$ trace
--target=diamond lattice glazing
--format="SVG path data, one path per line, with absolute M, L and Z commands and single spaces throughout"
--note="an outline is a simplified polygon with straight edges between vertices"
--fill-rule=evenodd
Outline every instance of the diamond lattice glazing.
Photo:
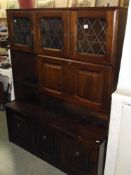
M 40 19 L 41 34 L 42 38 L 41 36 L 42 47 L 48 48 L 59 49 L 63 49 L 64 41 L 64 27 L 63 20 L 60 18 L 44 18 L 44 17 Z
M 96 18 L 79 18 L 77 24 L 77 52 L 80 53 L 86 54 L 99 55 L 105 55 L 106 53 L 106 48 L 107 32 L 107 28 L 108 24 L 106 19 L 98 17 Z
M 26 17 L 17 17 L 13 18 L 13 24 L 14 36 L 14 40 L 15 44 L 20 44 L 30 46 L 32 46 L 33 43 L 32 38 L 30 26 L 30 19 Z

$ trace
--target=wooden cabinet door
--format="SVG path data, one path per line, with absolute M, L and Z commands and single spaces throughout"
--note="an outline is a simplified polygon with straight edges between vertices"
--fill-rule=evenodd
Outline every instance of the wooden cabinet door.
M 39 74 L 40 80 L 40 89 L 43 93 L 57 97 L 73 103 L 87 107 L 92 110 L 92 109 L 97 111 L 108 112 L 109 110 L 110 99 L 111 91 L 111 74 L 112 68 L 107 66 L 78 62 L 70 61 L 66 61 L 63 59 L 58 59 L 43 57 L 39 57 L 40 61 L 39 66 L 41 67 L 39 68 L 40 72 Z
M 9 137 L 10 141 L 11 141 L 25 149 L 26 149 L 32 152 L 35 148 L 34 149 L 35 139 L 34 132 L 33 128 L 34 130 L 34 126 L 33 124 L 29 119 L 24 116 L 20 114 L 15 111 L 12 110 L 8 108 L 6 110 L 7 120 L 9 132 Z
M 46 160 L 51 163 L 56 164 L 60 161 L 60 140 L 55 133 L 51 128 L 44 128 L 40 126 L 38 126 L 37 141 L 38 153 L 39 157 L 40 157 L 45 160 Z
M 67 11 L 57 10 L 45 10 L 43 11 L 39 11 L 36 13 L 37 29 L 38 30 L 37 35 L 37 47 L 38 53 L 50 56 L 63 57 L 64 57 L 67 55 L 68 45 L 68 33 L 69 28 L 68 23 L 68 15 Z
M 111 74 L 112 68 L 110 67 L 98 65 L 91 64 L 87 64 L 74 62 L 70 66 L 72 67 L 70 75 L 70 81 L 72 78 L 72 87 L 74 88 L 72 95 L 69 97 L 73 100 L 75 100 L 75 103 L 83 105 L 89 108 L 94 110 L 99 111 L 107 112 L 109 109 L 111 90 Z
M 64 76 L 65 68 L 64 61 L 58 59 L 54 59 L 47 57 L 42 56 L 38 58 L 39 60 L 39 68 L 40 86 L 40 91 L 46 94 L 51 95 L 57 97 L 63 98 L 64 94 Z
M 99 145 L 95 144 L 97 143 L 92 144 L 89 140 L 87 140 L 88 144 L 86 145 L 82 144 L 75 140 L 70 138 L 66 138 L 63 142 L 63 147 L 62 151 L 63 151 L 62 157 L 62 161 L 64 168 L 68 171 L 73 173 L 71 174 L 82 175 L 98 175 L 97 173 L 98 169 L 99 153 Z M 99 173 L 99 175 L 102 175 L 102 173 Z
M 8 20 L 9 32 L 10 41 L 11 47 L 12 49 L 17 50 L 29 52 L 35 52 L 35 32 L 34 23 L 35 15 L 31 11 L 27 11 L 21 10 L 23 11 L 7 11 Z
M 93 9 L 90 9 L 86 10 L 82 10 L 72 11 L 71 14 L 71 44 L 71 57 L 74 59 L 86 62 L 88 62 L 100 64 L 111 64 L 113 57 L 113 47 L 115 48 L 114 44 L 113 43 L 115 39 L 114 31 L 115 29 L 113 25 L 116 16 L 113 11 L 105 9 L 99 9 L 91 10 Z

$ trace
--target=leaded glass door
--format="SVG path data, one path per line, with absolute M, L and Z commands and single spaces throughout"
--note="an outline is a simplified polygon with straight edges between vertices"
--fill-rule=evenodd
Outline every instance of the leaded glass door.
M 9 15 L 9 23 L 10 31 L 11 43 L 11 48 L 16 50 L 20 50 L 28 52 L 35 52 L 35 47 L 34 45 L 35 41 L 35 36 L 34 21 L 35 17 L 34 14 L 29 11 L 23 11 L 19 12 L 15 11 L 14 12 L 8 13 Z
M 71 26 L 72 24 L 71 31 L 71 53 L 73 58 L 82 61 L 94 63 L 103 64 L 111 64 L 112 59 L 113 35 L 113 18 L 114 20 L 113 12 L 103 8 L 103 10 L 101 9 L 95 8 L 97 9 L 93 10 L 92 11 L 90 7 L 89 9 L 75 12 L 75 11 L 71 13 Z
M 36 18 L 37 20 L 37 27 L 38 31 L 37 36 L 38 36 L 37 45 L 38 52 L 41 54 L 47 55 L 49 56 L 64 57 L 67 55 L 68 43 L 69 43 L 68 41 L 69 31 L 68 33 L 69 28 L 68 23 L 68 13 L 65 11 L 60 11 L 62 10 L 57 11 L 53 10 L 46 10 L 46 8 L 43 12 L 41 11 L 37 12 Z

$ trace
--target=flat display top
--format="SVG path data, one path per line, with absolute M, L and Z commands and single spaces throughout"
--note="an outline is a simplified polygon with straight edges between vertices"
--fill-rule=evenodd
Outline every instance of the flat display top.
M 127 7 L 111 6 L 113 7 L 72 7 L 68 8 L 70 7 L 66 8 L 29 8 L 25 9 L 27 8 L 19 9 L 7 9 L 7 11 L 34 11 L 38 10 L 36 11 L 43 10 L 107 10 L 111 11 L 109 10 L 123 9 L 127 9 Z

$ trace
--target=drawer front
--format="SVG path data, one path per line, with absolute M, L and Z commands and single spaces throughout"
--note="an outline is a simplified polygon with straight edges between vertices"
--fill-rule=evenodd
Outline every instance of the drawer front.
M 92 148 L 94 147 L 90 145 L 88 146 L 84 146 L 84 145 L 79 143 L 76 141 L 70 139 L 66 139 L 64 142 L 63 149 L 63 155 L 62 159 L 63 165 L 65 169 L 73 174 L 80 175 L 97 175 L 97 164 L 98 159 L 97 148 L 95 149 Z
M 27 119 L 23 118 L 25 117 L 11 110 L 7 109 L 6 110 L 7 118 L 9 133 L 9 137 L 10 141 L 11 141 L 20 146 L 23 148 L 24 148 L 32 152 L 33 148 L 34 150 L 35 135 L 34 135 L 32 122 Z
M 28 125 L 27 124 L 26 120 L 15 114 L 13 115 L 12 116 L 12 127 L 13 131 L 12 129 L 13 135 L 15 135 L 19 137 L 26 138 L 29 133 Z
M 56 134 L 54 134 L 52 130 L 44 129 L 42 128 L 41 130 L 39 127 L 38 131 L 38 135 L 37 133 L 38 138 L 37 139 L 38 149 L 38 153 L 41 158 L 48 161 L 52 163 L 57 163 L 59 161 L 60 149 L 60 141 L 59 136 L 58 138 Z

